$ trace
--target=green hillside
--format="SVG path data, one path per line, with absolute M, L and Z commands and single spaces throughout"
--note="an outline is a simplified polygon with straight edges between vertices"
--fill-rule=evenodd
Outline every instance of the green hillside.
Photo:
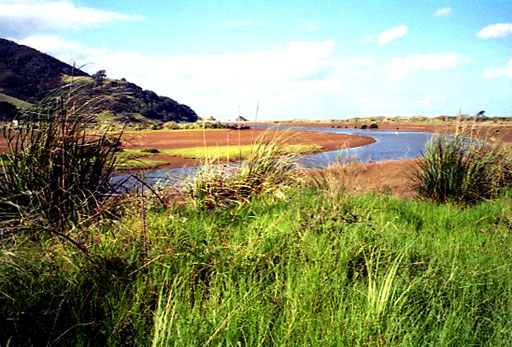
M 7 95 L 2 93 L 0 93 L 0 102 L 7 102 L 12 104 L 18 108 L 22 108 L 21 109 L 30 107 L 31 105 L 30 103 L 23 101 L 13 97 Z
M 1 93 L 0 100 L 14 105 L 18 108 L 25 108 L 31 104 L 39 103 L 50 95 L 58 94 L 59 89 L 71 82 L 80 88 L 79 93 L 85 97 L 106 100 L 98 108 L 98 114 L 108 111 L 112 114 L 113 121 L 120 122 L 132 122 L 136 123 L 173 121 L 178 122 L 195 122 L 198 118 L 197 114 L 188 106 L 180 103 L 168 97 L 157 95 L 154 91 L 145 90 L 137 85 L 123 79 L 117 80 L 107 78 L 106 73 L 102 70 L 91 76 L 83 71 L 27 46 L 20 45 L 14 42 L 0 38 L 0 89 Z M 4 109 L 9 107 L 3 104 Z M 11 109 L 8 114 L 13 114 Z M 69 89 L 65 88 L 67 94 Z

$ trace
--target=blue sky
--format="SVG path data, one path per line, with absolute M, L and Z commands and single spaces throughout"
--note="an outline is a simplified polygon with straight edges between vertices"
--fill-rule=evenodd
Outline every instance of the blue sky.
M 253 119 L 257 103 L 261 104 L 258 119 L 312 118 L 317 119 L 365 116 L 455 115 L 460 110 L 469 115 L 483 109 L 490 115 L 512 115 L 512 0 L 422 1 L 222 1 L 58 0 L 0 0 L 0 36 L 31 46 L 69 63 L 75 62 L 89 72 L 105 69 L 111 78 L 125 78 L 145 88 L 187 104 L 202 116 L 212 115 L 220 119 L 236 118 L 239 104 L 242 115 Z

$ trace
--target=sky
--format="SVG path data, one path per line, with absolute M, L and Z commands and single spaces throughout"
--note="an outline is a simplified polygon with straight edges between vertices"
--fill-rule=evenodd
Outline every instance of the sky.
M 222 120 L 234 119 L 238 114 L 252 120 L 351 118 L 361 116 L 429 116 L 465 114 L 473 115 L 484 109 L 489 116 L 512 115 L 512 0 L 358 0 L 279 0 L 238 1 L 212 0 L 0 0 L 0 36 L 37 49 L 91 73 L 104 69 L 110 78 L 123 78 L 192 107 L 201 116 L 212 116 Z

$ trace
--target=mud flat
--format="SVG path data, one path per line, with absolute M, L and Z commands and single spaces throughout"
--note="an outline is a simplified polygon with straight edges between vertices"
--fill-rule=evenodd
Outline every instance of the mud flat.
M 169 149 L 220 146 L 241 146 L 254 144 L 260 136 L 264 136 L 268 131 L 262 129 L 238 130 L 222 130 L 165 131 L 146 131 L 124 134 L 122 140 L 124 149 Z M 328 133 L 319 131 L 292 131 L 283 132 L 279 131 L 279 137 L 284 145 L 314 145 L 320 147 L 322 151 L 331 151 L 346 148 L 365 146 L 376 142 L 371 136 L 366 136 Z M 151 160 L 167 162 L 156 168 L 175 168 L 199 165 L 202 160 L 178 157 L 162 154 L 151 155 Z

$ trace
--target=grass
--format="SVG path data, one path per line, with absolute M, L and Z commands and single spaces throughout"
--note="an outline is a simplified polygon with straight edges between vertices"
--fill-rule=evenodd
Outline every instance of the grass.
M 62 82 L 66 84 L 68 84 L 72 83 L 76 85 L 80 85 L 92 83 L 93 82 L 93 78 L 88 76 L 76 76 L 66 75 L 62 75 Z
M 427 145 L 426 150 L 413 175 L 413 179 L 416 189 L 420 196 L 442 203 L 448 201 L 459 203 L 473 203 L 480 200 L 493 198 L 500 191 L 504 188 L 512 185 L 512 161 L 504 149 L 498 144 L 487 143 L 466 138 L 460 135 L 453 137 L 444 137 L 436 135 Z
M 286 147 L 278 144 L 282 139 L 277 132 L 271 132 L 257 139 L 257 144 L 253 147 L 243 163 L 239 166 L 232 168 L 228 166 L 215 165 L 216 161 L 211 159 L 204 164 L 186 188 L 189 196 L 196 206 L 207 209 L 220 208 L 235 205 L 241 206 L 250 201 L 252 197 L 264 193 L 272 192 L 276 194 L 283 194 L 283 190 L 292 182 L 296 183 L 301 177 L 301 173 L 295 169 L 295 165 L 291 161 L 293 154 L 286 151 Z
M 97 217 L 105 212 L 105 203 L 111 199 L 116 188 L 111 186 L 109 182 L 115 161 L 115 153 L 120 149 L 120 140 L 105 133 L 94 136 L 88 136 L 88 124 L 92 123 L 91 108 L 95 106 L 93 100 L 85 101 L 72 92 L 70 96 L 56 96 L 38 105 L 37 111 L 28 111 L 23 116 L 32 120 L 15 129 L 8 124 L 3 127 L 3 136 L 6 140 L 7 152 L 0 157 L 0 168 L 3 173 L 0 177 L 0 230 L 7 226 L 9 233 L 18 228 L 31 230 L 36 234 L 44 228 L 61 236 L 63 232 L 77 223 L 83 222 L 91 216 Z M 66 95 L 71 93 L 67 90 L 61 91 Z
M 23 109 L 30 108 L 28 107 L 32 106 L 31 104 L 18 99 L 7 95 L 2 93 L 0 93 L 0 101 L 2 101 L 10 103 L 14 105 L 18 108 Z
M 174 149 L 164 149 L 159 151 L 164 154 L 186 158 L 201 159 L 210 159 L 219 160 L 237 159 L 239 158 L 244 159 L 250 156 L 256 149 L 258 145 L 243 145 L 239 146 L 233 145 L 235 146 L 218 146 L 198 147 Z M 295 155 L 308 152 L 320 151 L 322 147 L 315 145 L 283 145 L 279 147 L 284 154 L 291 154 Z
M 158 149 L 159 154 L 192 159 L 211 160 L 215 161 L 220 160 L 243 160 L 249 158 L 257 149 L 257 145 L 244 145 L 240 146 L 220 146 L 198 147 L 174 149 Z M 123 151 L 118 153 L 118 158 L 117 167 L 123 169 L 127 169 L 150 168 L 168 163 L 166 161 L 158 160 L 153 160 L 150 158 L 158 153 L 149 153 L 143 149 L 123 149 Z M 320 151 L 322 147 L 315 145 L 281 145 L 280 150 L 282 155 L 297 155 L 303 153 Z
M 157 154 L 148 151 L 144 149 L 124 149 L 116 153 L 116 162 L 115 164 L 117 169 L 126 170 L 131 170 L 153 168 L 162 165 L 167 164 L 167 161 L 150 159 L 151 157 Z
M 219 345 L 509 345 L 512 341 L 512 263 L 508 255 L 512 244 L 512 195 L 510 191 L 496 200 L 461 209 L 455 206 L 400 200 L 384 196 L 367 195 L 363 196 L 332 195 L 313 186 L 298 185 L 288 188 L 283 196 L 270 191 L 256 197 L 240 208 L 203 209 L 187 204 L 164 209 L 150 203 L 146 215 L 148 253 L 141 259 L 141 221 L 136 209 L 130 211 L 114 226 L 97 230 L 88 250 L 99 259 L 93 264 L 77 256 L 75 250 L 50 243 L 34 244 L 23 238 L 0 244 L 0 315 L 2 322 L 0 341 L 22 344 L 38 341 L 62 344 Z

